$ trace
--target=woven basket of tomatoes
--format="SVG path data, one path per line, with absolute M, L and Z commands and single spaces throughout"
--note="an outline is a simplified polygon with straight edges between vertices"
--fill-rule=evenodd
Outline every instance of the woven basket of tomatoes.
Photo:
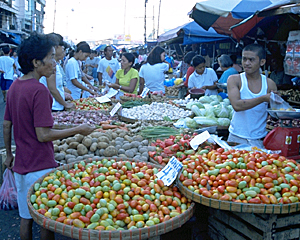
M 131 159 L 111 158 L 98 158 L 94 160 L 91 159 L 58 167 L 41 178 L 31 186 L 27 196 L 27 201 L 31 215 L 36 223 L 47 229 L 75 239 L 145 239 L 164 234 L 181 226 L 192 217 L 194 210 L 194 204 L 179 192 L 177 187 L 171 185 L 170 187 L 164 186 L 162 181 L 157 179 L 155 174 L 159 171 L 159 166 L 144 162 L 135 161 Z
M 235 150 L 225 150 L 222 148 L 218 148 L 202 155 L 197 155 L 183 161 L 183 169 L 177 180 L 177 185 L 182 194 L 194 201 L 217 209 L 241 212 L 245 212 L 267 214 L 285 214 L 295 212 L 300 210 L 300 165 L 294 160 L 288 159 L 277 154 L 269 154 L 257 151 Z

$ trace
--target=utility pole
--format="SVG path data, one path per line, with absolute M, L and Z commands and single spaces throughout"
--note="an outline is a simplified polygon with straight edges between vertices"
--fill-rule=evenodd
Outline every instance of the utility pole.
M 159 5 L 158 19 L 157 33 L 157 38 L 158 40 L 159 28 L 159 24 L 160 14 L 161 4 L 161 0 L 160 0 Z
M 53 32 L 55 32 L 55 25 L 56 11 L 56 5 L 57 1 L 55 0 L 54 13 L 53 27 Z
M 149 0 L 145 0 L 145 7 L 144 22 L 144 44 L 146 45 L 147 44 L 146 29 L 146 5 L 148 1 Z

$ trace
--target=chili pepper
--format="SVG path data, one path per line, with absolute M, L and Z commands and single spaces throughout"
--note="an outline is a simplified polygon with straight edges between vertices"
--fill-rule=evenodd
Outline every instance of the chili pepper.
M 164 142 L 166 147 L 170 146 L 174 144 L 174 141 L 171 139 L 166 139 Z
M 149 157 L 153 158 L 157 152 L 155 151 L 150 151 L 148 152 L 149 156 Z

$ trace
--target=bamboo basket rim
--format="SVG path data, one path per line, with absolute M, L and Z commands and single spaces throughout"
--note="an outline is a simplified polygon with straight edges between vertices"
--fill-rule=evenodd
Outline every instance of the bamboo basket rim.
M 193 201 L 204 205 L 210 207 L 217 209 L 243 213 L 247 213 L 270 214 L 287 214 L 299 211 L 300 209 L 300 202 L 296 203 L 286 204 L 264 204 L 238 203 L 230 201 L 222 201 L 217 199 L 209 198 L 193 192 L 183 185 L 181 181 L 177 177 L 176 183 L 181 193 L 185 195 L 188 198 Z
M 185 212 L 165 222 L 157 224 L 153 226 L 141 228 L 130 230 L 117 230 L 113 231 L 105 230 L 97 230 L 84 228 L 80 228 L 55 221 L 37 212 L 30 201 L 30 197 L 34 190 L 34 184 L 39 183 L 47 176 L 51 173 L 57 170 L 67 170 L 73 167 L 77 162 L 67 164 L 56 168 L 44 175 L 31 185 L 27 194 L 27 204 L 31 215 L 34 221 L 41 226 L 49 230 L 63 235 L 69 237 L 81 240 L 90 240 L 103 239 L 116 240 L 120 239 L 127 240 L 137 240 L 146 239 L 164 234 L 182 226 L 186 222 L 193 216 L 195 209 L 195 205 L 193 202 L 191 205 Z M 102 157 L 98 160 L 105 158 L 109 160 L 113 159 L 117 161 L 129 161 L 140 162 L 134 159 L 126 158 L 122 158 Z M 93 159 L 82 160 L 88 163 L 94 161 Z M 162 167 L 148 162 L 150 165 L 158 168 Z

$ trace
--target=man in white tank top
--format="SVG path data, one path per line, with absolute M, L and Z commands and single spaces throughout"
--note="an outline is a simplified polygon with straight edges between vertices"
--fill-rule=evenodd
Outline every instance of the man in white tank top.
M 235 142 L 243 144 L 248 144 L 252 146 L 263 147 L 262 140 L 267 134 L 266 127 L 267 111 L 271 91 L 278 91 L 274 81 L 260 74 L 260 68 L 266 63 L 266 53 L 263 47 L 258 44 L 250 44 L 243 49 L 242 56 L 242 65 L 245 72 L 229 76 L 227 83 L 228 96 L 233 107 L 234 112 L 229 130 L 230 133 L 228 138 L 228 142 Z

